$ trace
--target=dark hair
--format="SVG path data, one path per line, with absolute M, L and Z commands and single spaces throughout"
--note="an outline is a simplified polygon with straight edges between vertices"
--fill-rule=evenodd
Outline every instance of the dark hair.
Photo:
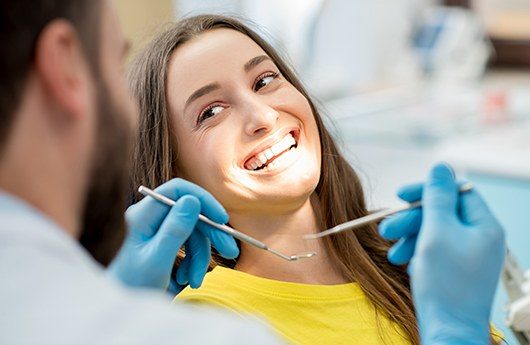
M 4 48 L 0 57 L 0 152 L 6 144 L 10 128 L 14 120 L 14 115 L 20 100 L 28 73 L 32 68 L 36 46 L 41 32 L 53 20 L 61 18 L 70 21 L 77 30 L 85 53 L 91 64 L 96 64 L 99 44 L 99 32 L 94 22 L 99 20 L 100 0 L 1 0 L 0 5 L 0 46 Z

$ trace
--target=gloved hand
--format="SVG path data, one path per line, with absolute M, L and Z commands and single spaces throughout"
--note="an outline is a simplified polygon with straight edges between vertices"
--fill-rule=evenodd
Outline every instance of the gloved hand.
M 411 203 L 422 198 L 423 208 L 404 212 L 382 222 L 380 226 L 380 234 L 387 239 L 400 239 L 389 252 L 389 260 L 396 264 L 404 264 L 410 260 L 408 271 L 411 278 L 411 285 L 420 331 L 420 335 L 423 344 L 489 344 L 489 321 L 492 303 L 506 251 L 503 230 L 479 195 L 475 190 L 460 195 L 452 170 L 446 165 L 440 164 L 434 167 L 425 185 L 414 185 L 403 188 L 399 193 L 399 197 Z
M 229 259 L 236 258 L 240 253 L 235 241 L 232 237 L 198 220 L 199 212 L 212 220 L 223 224 L 228 222 L 228 215 L 224 209 L 211 194 L 193 183 L 177 178 L 169 181 L 158 187 L 155 191 L 177 201 L 174 206 L 170 207 L 147 196 L 125 212 L 129 231 L 124 243 L 117 256 L 109 267 L 108 273 L 128 286 L 167 289 L 176 295 L 187 282 L 193 288 L 199 287 L 206 273 L 210 260 L 212 244 L 222 256 Z M 171 276 L 174 262 L 179 250 L 184 244 L 186 256 L 178 269 L 176 277 Z

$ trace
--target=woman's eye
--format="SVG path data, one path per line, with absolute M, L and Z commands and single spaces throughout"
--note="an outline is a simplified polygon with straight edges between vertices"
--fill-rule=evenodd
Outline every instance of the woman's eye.
M 279 74 L 276 73 L 272 74 L 266 75 L 260 78 L 256 83 L 254 87 L 254 91 L 258 91 L 262 88 L 270 84 L 278 75 Z
M 198 125 L 207 119 L 214 116 L 218 114 L 224 109 L 223 107 L 219 105 L 217 105 L 209 107 L 202 112 L 199 117 L 197 123 L 198 121 Z

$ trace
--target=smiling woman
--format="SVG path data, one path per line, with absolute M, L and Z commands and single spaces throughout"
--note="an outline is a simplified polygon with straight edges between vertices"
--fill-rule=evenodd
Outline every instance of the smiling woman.
M 206 276 L 203 286 L 197 290 L 186 289 L 180 294 L 181 299 L 216 303 L 237 311 L 257 313 L 265 317 L 289 340 L 296 343 L 310 343 L 312 339 L 324 339 L 331 343 L 377 343 L 384 339 L 393 343 L 417 343 L 417 333 L 406 273 L 403 268 L 390 265 L 386 260 L 387 243 L 379 237 L 374 226 L 314 243 L 301 241 L 301 234 L 317 231 L 366 214 L 363 195 L 358 178 L 340 154 L 312 101 L 296 77 L 274 50 L 259 37 L 236 20 L 215 16 L 199 16 L 179 22 L 156 38 L 137 59 L 131 73 L 133 91 L 141 103 L 140 134 L 135 156 L 134 184 L 156 186 L 176 176 L 183 177 L 209 190 L 227 208 L 232 226 L 286 252 L 318 251 L 318 260 L 283 262 L 262 251 L 241 244 L 241 254 L 237 261 L 216 268 Z
M 133 185 L 157 186 L 176 176 L 192 181 L 210 191 L 227 209 L 233 227 L 285 252 L 317 251 L 317 258 L 289 263 L 241 242 L 241 255 L 233 262 L 214 262 L 201 287 L 195 290 L 188 287 L 177 297 L 186 301 L 215 304 L 239 313 L 253 313 L 264 317 L 290 342 L 299 344 L 322 343 L 377 344 L 419 344 L 417 327 L 405 268 L 391 265 L 385 258 L 390 245 L 379 236 L 374 226 L 312 242 L 302 241 L 302 235 L 315 232 L 367 214 L 359 178 L 340 153 L 313 102 L 293 72 L 269 45 L 240 21 L 227 17 L 203 15 L 180 21 L 158 36 L 137 58 L 131 72 L 132 89 L 139 101 L 141 111 L 139 136 L 134 158 Z M 185 267 L 191 258 L 186 257 L 175 264 Z M 184 277 L 176 277 L 182 285 L 187 283 Z

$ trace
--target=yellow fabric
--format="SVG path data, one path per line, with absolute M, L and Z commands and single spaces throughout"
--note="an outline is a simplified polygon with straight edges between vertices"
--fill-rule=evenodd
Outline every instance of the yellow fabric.
M 298 344 L 389 344 L 387 345 L 411 344 L 402 334 L 400 328 L 380 313 L 376 315 L 375 308 L 356 283 L 336 285 L 311 285 L 285 282 L 261 278 L 223 267 L 217 267 L 207 274 L 202 285 L 199 289 L 186 288 L 177 296 L 176 300 L 212 304 L 229 309 L 243 316 L 249 313 L 264 317 L 289 343 Z

